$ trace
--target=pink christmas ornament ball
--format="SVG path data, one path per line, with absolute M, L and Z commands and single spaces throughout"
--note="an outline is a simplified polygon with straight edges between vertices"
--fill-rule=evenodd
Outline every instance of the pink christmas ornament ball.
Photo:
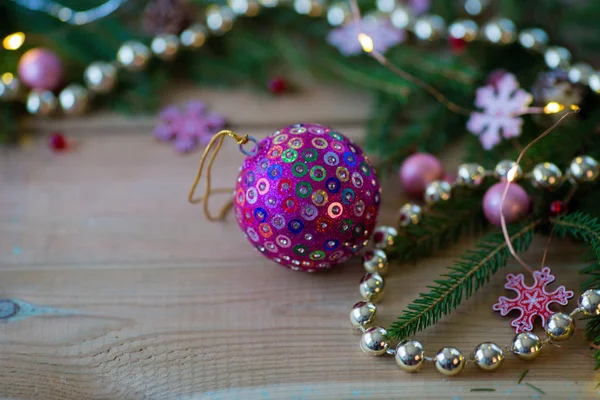
M 43 48 L 35 48 L 26 52 L 21 58 L 18 65 L 18 73 L 21 80 L 28 87 L 41 90 L 54 90 L 58 88 L 62 81 L 63 71 L 62 63 L 58 56 L 51 50 Z
M 339 132 L 320 124 L 302 123 L 281 128 L 258 143 L 256 153 L 248 155 L 241 166 L 234 194 L 234 212 L 239 225 L 252 245 L 268 258 L 290 269 L 312 272 L 333 267 L 347 260 L 366 244 L 375 227 L 381 198 L 381 191 L 375 172 L 368 159 L 357 145 Z
M 443 177 L 443 170 L 441 162 L 433 155 L 426 153 L 417 153 L 408 157 L 401 165 L 399 173 L 401 185 L 406 193 L 411 196 L 418 197 L 422 196 L 428 184 Z
M 520 218 L 529 212 L 530 200 L 525 190 L 519 185 L 511 182 L 502 209 L 506 223 L 511 223 L 515 222 Z M 483 199 L 483 209 L 486 217 L 490 223 L 497 226 L 501 225 L 500 208 L 503 193 L 506 186 L 506 182 L 499 182 L 490 187 L 487 191 Z

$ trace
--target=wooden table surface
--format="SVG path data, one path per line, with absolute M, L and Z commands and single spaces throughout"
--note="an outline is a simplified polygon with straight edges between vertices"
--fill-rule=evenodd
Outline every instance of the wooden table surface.
M 363 269 L 357 260 L 330 272 L 315 274 L 293 273 L 266 260 L 249 245 L 232 217 L 222 224 L 205 222 L 201 207 L 188 205 L 186 198 L 200 155 L 178 156 L 171 147 L 155 142 L 150 133 L 156 120 L 99 113 L 87 118 L 33 122 L 30 128 L 40 133 L 16 149 L 0 149 L 0 298 L 0 382 L 0 398 L 19 399 L 370 399 L 374 398 L 509 399 L 536 398 L 579 399 L 598 397 L 590 350 L 581 331 L 562 348 L 548 347 L 537 361 L 526 363 L 509 355 L 499 372 L 483 373 L 470 363 L 458 377 L 444 378 L 429 364 L 417 375 L 400 372 L 391 357 L 368 357 L 358 349 L 359 334 L 349 327 L 348 310 L 359 299 L 358 284 Z M 176 87 L 165 101 L 179 103 L 198 97 L 228 117 L 238 131 L 261 137 L 286 124 L 305 121 L 328 123 L 355 139 L 361 137 L 370 102 L 367 96 L 337 88 L 306 89 L 303 93 L 275 99 L 246 92 L 220 92 Z M 522 271 L 514 261 L 482 290 L 435 326 L 415 335 L 431 352 L 451 344 L 467 354 L 481 341 L 509 342 L 513 335 L 509 321 L 490 309 L 498 295 L 507 294 L 503 288 L 505 273 Z M 380 323 L 389 324 L 444 268 L 476 239 L 468 239 L 416 264 L 394 266 L 380 310 Z M 547 259 L 559 282 L 578 293 L 581 265 L 578 246 L 555 239 Z M 242 157 L 230 142 L 218 159 L 214 180 L 222 185 L 232 185 Z M 393 223 L 395 210 L 405 201 L 395 180 L 384 183 L 384 200 L 380 223 Z M 56 155 L 47 148 L 46 136 L 57 128 L 78 142 L 72 152 Z M 538 238 L 525 259 L 538 265 L 546 238 Z M 524 369 L 530 369 L 524 381 L 533 384 L 546 394 L 517 381 Z M 451 151 L 444 159 L 449 167 L 459 162 Z M 494 392 L 471 391 L 478 388 L 491 388 Z

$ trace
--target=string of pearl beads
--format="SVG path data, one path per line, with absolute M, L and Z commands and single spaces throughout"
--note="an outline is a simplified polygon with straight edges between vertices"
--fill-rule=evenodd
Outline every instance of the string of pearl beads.
M 399 368 L 407 372 L 418 372 L 426 362 L 432 362 L 440 373 L 449 376 L 457 375 L 464 367 L 467 362 L 472 362 L 485 371 L 492 371 L 500 367 L 505 358 L 505 352 L 512 352 L 518 359 L 531 360 L 537 358 L 546 344 L 568 340 L 575 332 L 574 316 L 579 313 L 585 316 L 600 316 L 600 289 L 589 289 L 579 297 L 578 307 L 568 314 L 561 312 L 554 313 L 548 318 L 545 328 L 546 338 L 542 339 L 534 333 L 524 332 L 517 334 L 510 343 L 503 348 L 493 342 L 484 342 L 476 346 L 467 359 L 456 347 L 443 347 L 432 357 L 427 355 L 422 344 L 418 340 L 408 339 L 401 341 L 393 349 L 387 330 L 380 326 L 373 326 L 378 309 L 375 304 L 383 296 L 385 285 L 383 276 L 389 272 L 389 264 L 385 252 L 381 249 L 375 249 L 367 252 L 363 258 L 366 275 L 361 279 L 359 288 L 363 300 L 355 304 L 350 311 L 350 321 L 353 327 L 361 330 L 360 348 L 367 354 L 377 356 L 387 354 L 393 356 Z M 386 240 L 393 243 L 394 236 L 390 235 Z

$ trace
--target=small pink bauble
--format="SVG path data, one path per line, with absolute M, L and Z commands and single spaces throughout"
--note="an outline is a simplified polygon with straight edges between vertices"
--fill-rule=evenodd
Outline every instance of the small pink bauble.
M 240 170 L 234 194 L 234 208 L 237 221 L 252 245 L 268 258 L 291 269 L 311 272 L 332 267 L 347 260 L 366 244 L 374 229 L 379 209 L 381 190 L 373 168 L 361 149 L 341 133 L 319 124 L 295 124 L 278 130 L 258 143 L 257 152 L 246 157 Z
M 53 51 L 43 48 L 35 48 L 26 52 L 21 58 L 18 65 L 18 73 L 21 80 L 25 85 L 33 89 L 48 90 L 52 91 L 58 88 L 62 81 L 63 67 L 60 59 Z
M 515 222 L 521 217 L 525 215 L 529 212 L 530 199 L 526 192 L 522 187 L 515 183 L 510 183 L 508 191 L 502 208 L 506 223 L 511 223 Z M 483 207 L 484 213 L 489 222 L 494 225 L 501 225 L 500 211 L 500 207 L 502 196 L 506 186 L 506 182 L 499 182 L 490 187 L 487 191 L 483 199 Z
M 433 155 L 426 153 L 416 153 L 407 158 L 401 165 L 399 174 L 401 184 L 405 192 L 411 196 L 422 196 L 428 184 L 443 177 L 443 169 L 440 161 Z

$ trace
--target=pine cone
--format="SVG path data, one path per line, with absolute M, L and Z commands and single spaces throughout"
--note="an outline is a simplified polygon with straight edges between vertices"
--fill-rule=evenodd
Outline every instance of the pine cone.
M 174 34 L 179 34 L 189 25 L 193 17 L 193 10 L 191 6 L 184 1 L 180 0 L 151 0 L 145 8 L 143 21 L 144 29 L 149 35 L 156 35 L 165 33 Z

